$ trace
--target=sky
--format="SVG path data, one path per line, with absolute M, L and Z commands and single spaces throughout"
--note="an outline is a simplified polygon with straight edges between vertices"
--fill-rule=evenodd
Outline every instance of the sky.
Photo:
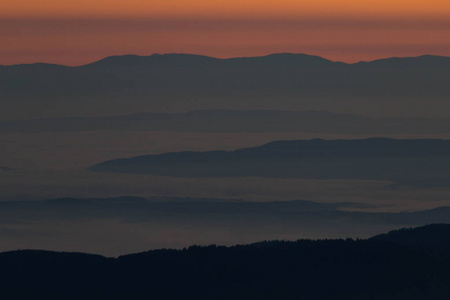
M 319 55 L 332 60 L 351 62 L 397 56 L 415 56 L 426 54 L 450 56 L 450 0 L 390 0 L 367 1 L 357 0 L 215 0 L 77 0 L 15 0 L 0 2 L 0 64 L 4 65 L 25 63 L 44 62 L 72 65 L 86 64 L 107 56 L 127 54 L 149 55 L 155 53 L 187 53 L 200 54 L 223 58 L 242 56 L 256 56 L 279 52 L 305 53 Z

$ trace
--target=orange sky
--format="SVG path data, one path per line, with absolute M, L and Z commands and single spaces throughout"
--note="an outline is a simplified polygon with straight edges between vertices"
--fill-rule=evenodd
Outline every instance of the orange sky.
M 15 0 L 0 2 L 0 64 L 30 63 L 40 61 L 72 65 L 84 64 L 110 55 L 131 54 L 143 55 L 172 52 L 196 53 L 220 57 L 264 55 L 275 52 L 288 52 L 317 54 L 331 59 L 352 62 L 391 56 L 412 56 L 424 54 L 450 55 L 450 0 L 411 1 L 387 0 L 368 1 L 358 0 L 227 0 L 158 0 Z
M 0 15 L 4 16 L 51 17 L 71 16 L 98 17 L 110 16 L 155 17 L 194 16 L 218 18 L 225 17 L 250 17 L 254 16 L 263 17 L 315 16 L 346 15 L 353 16 L 357 14 L 390 16 L 415 16 L 434 15 L 449 16 L 450 8 L 450 0 L 377 0 L 373 1 L 359 0 L 75 0 L 14 0 L 12 1 L 3 1 L 0 5 Z

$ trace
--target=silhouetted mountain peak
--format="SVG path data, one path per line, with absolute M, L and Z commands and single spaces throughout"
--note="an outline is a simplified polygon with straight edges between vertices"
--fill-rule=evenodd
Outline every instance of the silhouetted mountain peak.
M 252 57 L 232 58 L 228 60 L 235 61 L 257 61 L 262 63 L 266 63 L 283 65 L 287 64 L 295 66 L 296 65 L 323 65 L 335 63 L 327 59 L 317 56 L 305 54 L 285 53 L 275 53 L 264 56 L 256 57 Z
M 188 54 L 169 53 L 167 54 L 153 54 L 148 56 L 132 55 L 128 55 L 110 56 L 93 63 L 82 66 L 83 67 L 119 67 L 123 66 L 144 65 L 154 63 L 175 63 L 183 65 L 185 63 L 197 63 L 205 61 L 217 60 L 214 58 L 200 55 Z
M 167 54 L 154 54 L 147 56 L 131 55 L 113 56 L 107 57 L 96 62 L 82 66 L 83 67 L 121 67 L 152 64 L 175 64 L 179 66 L 194 64 L 201 64 L 213 62 L 217 62 L 223 65 L 247 64 L 246 63 L 262 65 L 298 67 L 299 66 L 318 66 L 334 64 L 334 62 L 318 56 L 304 54 L 280 53 L 257 57 L 245 57 L 220 59 L 212 57 L 200 55 L 177 53 L 169 53 Z
M 131 55 L 118 55 L 116 56 L 112 56 L 106 57 L 100 60 L 86 65 L 97 65 L 116 64 L 121 63 L 119 64 L 134 63 L 139 62 L 144 58 L 147 56 Z
M 38 71 L 57 70 L 61 70 L 70 68 L 70 67 L 63 65 L 47 63 L 38 62 L 38 63 L 25 64 L 9 65 L 0 65 L 0 69 L 5 69 L 17 71 L 24 71 L 22 72 L 31 71 Z

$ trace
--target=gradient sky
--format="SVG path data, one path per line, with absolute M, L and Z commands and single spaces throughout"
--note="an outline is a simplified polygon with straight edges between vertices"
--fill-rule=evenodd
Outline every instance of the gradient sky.
M 0 2 L 0 64 L 47 62 L 71 65 L 85 64 L 110 55 L 131 54 L 147 55 L 155 53 L 194 53 L 219 57 L 252 56 L 280 52 L 306 53 L 320 55 L 330 59 L 351 62 L 394 56 L 414 56 L 423 54 L 450 55 L 450 1 L 446 0 L 390 0 L 367 1 L 357 0 L 236 0 L 221 1 L 201 0 L 77 0 L 16 0 Z

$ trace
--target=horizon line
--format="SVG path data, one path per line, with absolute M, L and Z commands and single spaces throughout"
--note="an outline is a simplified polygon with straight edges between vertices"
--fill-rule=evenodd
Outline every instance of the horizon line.
M 191 53 L 177 52 L 169 52 L 165 53 L 153 53 L 148 55 L 128 54 L 123 54 L 106 56 L 100 59 L 95 60 L 90 62 L 78 65 L 67 65 L 63 64 L 51 63 L 40 61 L 29 63 L 7 64 L 8 65 L 0 64 L 0 67 L 12 67 L 16 66 L 37 65 L 48 65 L 66 67 L 70 68 L 81 67 L 91 65 L 102 61 L 109 58 L 132 57 L 146 58 L 148 57 L 157 56 L 180 55 L 201 57 L 214 59 L 219 60 L 244 59 L 255 58 L 263 58 L 276 55 L 294 55 L 314 57 L 319 58 L 335 63 L 340 63 L 349 65 L 353 65 L 361 63 L 368 63 L 385 60 L 392 59 L 406 59 L 410 58 L 433 57 L 450 58 L 450 55 L 448 56 L 433 54 L 426 53 L 414 56 L 392 56 L 374 59 L 372 60 L 363 60 L 355 62 L 347 62 L 336 60 L 332 60 L 322 56 L 312 54 L 296 52 L 278 52 L 270 53 L 265 55 L 245 56 L 218 57 L 207 55 Z

